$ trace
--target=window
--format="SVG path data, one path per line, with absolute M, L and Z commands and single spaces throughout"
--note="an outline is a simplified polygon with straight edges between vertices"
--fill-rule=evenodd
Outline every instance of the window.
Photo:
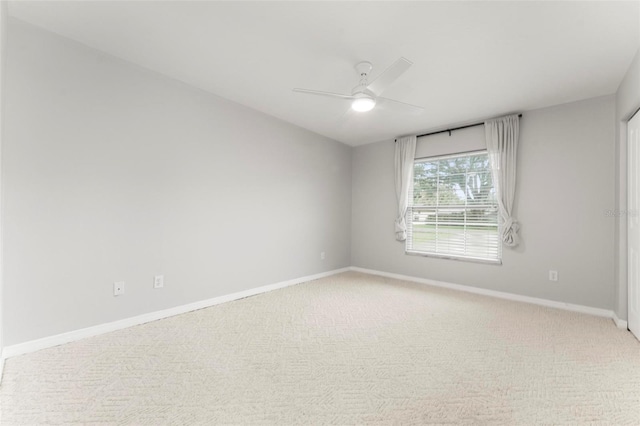
M 407 227 L 406 252 L 452 258 L 487 261 L 499 263 L 501 258 L 501 245 L 499 235 L 498 208 L 487 151 L 469 153 L 416 160 L 414 164 L 414 173 L 413 186 L 410 190 L 409 205 L 407 212 Z

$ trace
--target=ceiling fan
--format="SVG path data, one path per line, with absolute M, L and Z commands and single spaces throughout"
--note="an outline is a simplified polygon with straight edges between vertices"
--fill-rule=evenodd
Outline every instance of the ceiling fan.
M 355 68 L 359 76 L 360 80 L 359 84 L 353 88 L 351 95 L 297 88 L 292 89 L 295 92 L 323 96 L 351 101 L 351 108 L 356 111 L 361 112 L 371 111 L 377 105 L 387 105 L 413 113 L 419 113 L 423 111 L 422 107 L 417 106 L 379 96 L 412 65 L 412 62 L 402 57 L 371 82 L 367 80 L 373 67 L 371 63 L 366 61 L 356 64 Z

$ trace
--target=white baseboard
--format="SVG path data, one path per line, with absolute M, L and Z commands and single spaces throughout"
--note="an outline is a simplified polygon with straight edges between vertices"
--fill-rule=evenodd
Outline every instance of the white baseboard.
M 5 359 L 19 355 L 29 353 L 94 336 L 201 309 L 231 301 L 314 280 L 344 272 L 353 271 L 413 282 L 504 299 L 528 303 L 609 318 L 613 320 L 618 328 L 627 330 L 627 321 L 619 319 L 612 310 L 591 307 L 561 302 L 486 289 L 381 271 L 357 267 L 348 267 L 272 284 L 167 309 L 73 331 L 9 346 L 3 348 L 0 360 L 0 381 Z
M 628 328 L 628 324 L 626 320 L 619 319 L 617 315 L 614 310 L 613 315 L 613 320 L 617 327 L 617 328 L 625 330 L 629 329 Z
M 395 279 L 414 282 L 439 287 L 472 293 L 494 297 L 509 300 L 522 302 L 587 314 L 613 319 L 618 327 L 622 328 L 618 322 L 623 323 L 626 330 L 626 321 L 616 320 L 617 318 L 612 310 L 603 309 L 561 302 L 504 292 L 469 286 L 421 278 L 398 274 L 352 266 L 349 270 Z
M 0 356 L 0 384 L 2 383 L 3 371 L 4 370 L 5 358 Z
M 43 338 L 5 347 L 2 351 L 2 362 L 8 358 L 52 347 L 86 338 L 169 317 L 205 308 L 227 302 L 232 301 L 290 286 L 349 271 L 349 267 L 334 270 L 267 285 L 213 298 L 171 308 L 94 326 Z

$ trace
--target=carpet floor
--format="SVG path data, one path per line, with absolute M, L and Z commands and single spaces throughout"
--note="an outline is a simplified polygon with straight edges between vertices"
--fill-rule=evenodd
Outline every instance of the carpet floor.
M 510 425 L 583 424 L 640 425 L 640 343 L 630 333 L 616 328 L 612 320 L 363 274 L 350 272 L 71 343 L 7 360 L 0 393 L 1 425 L 72 424 L 136 425 L 187 424 L 506 424 Z

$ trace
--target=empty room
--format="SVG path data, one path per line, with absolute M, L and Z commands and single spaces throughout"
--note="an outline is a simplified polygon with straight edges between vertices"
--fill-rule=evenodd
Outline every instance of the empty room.
M 316 1 L 113 1 L 0 1 L 0 425 L 206 425 L 299 424 L 640 425 L 640 1 Z

